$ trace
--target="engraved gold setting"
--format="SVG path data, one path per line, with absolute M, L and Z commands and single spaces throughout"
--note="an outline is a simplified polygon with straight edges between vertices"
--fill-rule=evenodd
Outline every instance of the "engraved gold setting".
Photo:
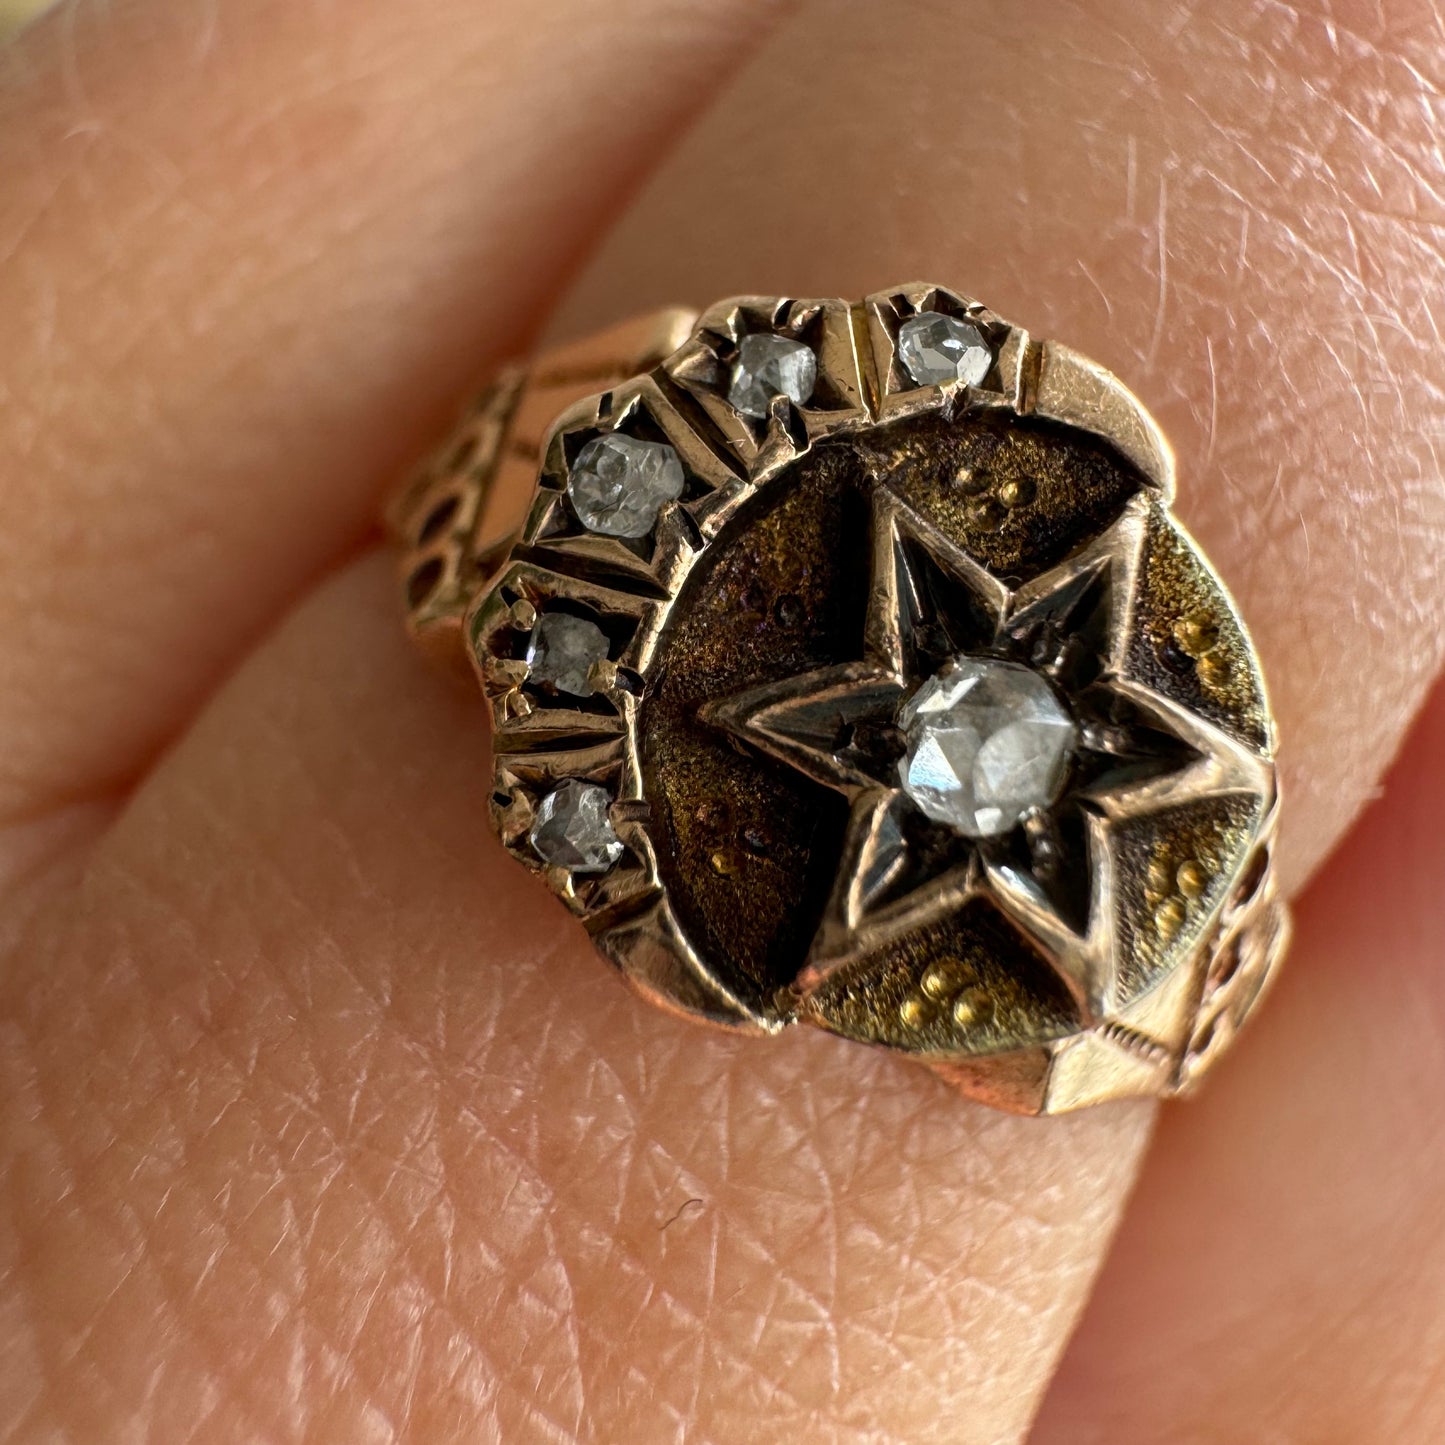
M 490 704 L 494 746 L 493 821 L 506 849 L 547 881 L 621 972 L 654 1002 L 719 1025 L 765 1033 L 799 1022 L 921 1058 L 973 1096 L 1016 1111 L 1055 1112 L 1130 1094 L 1166 1095 L 1192 1088 L 1244 1021 L 1283 952 L 1288 924 L 1269 861 L 1278 808 L 1273 728 L 1254 652 L 1229 595 L 1172 515 L 1173 461 L 1157 426 L 1116 379 L 1066 346 L 1035 339 L 975 302 L 930 284 L 844 301 L 747 298 L 649 317 L 503 374 L 395 503 L 411 630 L 437 656 L 471 662 Z M 1060 793 L 1000 836 L 968 840 L 922 815 L 896 783 L 899 711 L 924 678 L 959 655 L 1039 669 L 1067 702 L 1081 735 Z M 676 457 L 685 482 L 641 537 L 593 532 L 568 498 L 569 472 L 584 448 L 617 432 L 617 456 Z M 913 316 L 940 332 L 939 313 L 969 342 L 968 378 L 920 386 L 898 355 L 899 329 Z M 607 849 L 552 849 L 589 865 L 568 869 L 539 854 L 533 831 L 542 809 L 555 845 L 560 787 L 595 811 L 605 790 Z M 566 691 L 530 673 L 539 620 L 557 612 L 582 621 L 546 625 L 554 644 L 583 650 L 550 662 Z M 754 373 L 739 383 L 740 356 L 787 358 L 786 387 L 762 405 Z

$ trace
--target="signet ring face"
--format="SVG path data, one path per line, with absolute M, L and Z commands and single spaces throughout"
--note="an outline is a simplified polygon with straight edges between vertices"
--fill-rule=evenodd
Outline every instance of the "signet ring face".
M 717 1025 L 767 1034 L 804 1023 L 925 1061 L 971 1095 L 1007 1109 L 1051 1114 L 1116 1097 L 1186 1092 L 1227 1045 L 1273 973 L 1289 933 L 1269 854 L 1278 818 L 1275 733 L 1257 657 L 1231 597 L 1173 513 L 1173 457 L 1153 420 L 1116 378 L 1064 345 L 1034 338 L 971 299 L 926 283 L 847 300 L 749 297 L 649 316 L 504 373 L 399 497 L 390 518 L 404 546 L 409 624 L 423 645 L 471 664 L 492 711 L 492 819 L 504 847 L 551 886 L 621 973 L 655 1003 Z

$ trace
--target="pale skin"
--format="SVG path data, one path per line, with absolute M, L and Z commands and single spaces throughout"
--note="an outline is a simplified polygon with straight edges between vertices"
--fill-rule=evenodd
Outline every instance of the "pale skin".
M 1203 6 L 1100 0 L 1025 5 L 536 0 L 121 0 L 64 6 L 0 57 L 0 1260 L 0 1439 L 19 1441 L 823 1442 L 974 1445 L 1403 1445 L 1445 1438 L 1445 905 L 1437 802 L 1445 779 L 1445 699 L 1435 687 L 1445 622 L 1445 355 L 1438 336 L 1445 285 L 1445 20 L 1431 0 Z M 854 295 L 917 275 L 951 284 L 1116 369 L 1154 409 L 1180 453 L 1180 509 L 1235 591 L 1263 653 L 1285 742 L 1284 874 L 1298 899 L 1299 939 L 1275 997 L 1200 1100 L 1116 1106 L 1049 1123 L 990 1114 L 911 1066 L 818 1035 L 736 1040 L 657 1015 L 610 978 L 575 925 L 486 836 L 486 736 L 478 701 L 431 674 L 402 638 L 391 563 L 369 533 L 379 494 L 477 377 L 543 332 L 572 335 L 645 306 L 741 293 Z

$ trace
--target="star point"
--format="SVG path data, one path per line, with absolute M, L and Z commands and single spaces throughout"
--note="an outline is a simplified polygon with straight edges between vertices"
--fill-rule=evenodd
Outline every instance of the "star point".
M 1232 792 L 1265 792 L 1272 786 L 1270 766 L 1212 722 L 1124 674 L 1151 503 L 1141 494 L 1099 536 L 1043 574 L 1011 588 L 880 482 L 873 494 L 870 592 L 859 658 L 761 684 L 706 706 L 704 720 L 851 800 L 836 876 L 797 987 L 806 993 L 839 967 L 954 913 L 974 898 L 986 898 L 1056 971 L 1086 1027 L 1115 1009 L 1120 964 L 1113 836 L 1128 820 L 1177 804 Z M 909 702 L 965 662 L 983 677 L 992 669 L 1032 669 L 1067 703 L 1078 726 L 1069 783 L 1060 794 L 1018 811 L 927 815 L 898 767 L 918 728 L 949 728 L 926 738 L 934 757 L 947 764 L 954 745 L 984 784 L 1025 786 L 1046 776 L 1028 749 L 1038 743 L 997 711 L 970 712 L 969 685 L 953 686 L 943 721 Z M 998 833 L 938 821 L 986 815 L 1002 819 Z

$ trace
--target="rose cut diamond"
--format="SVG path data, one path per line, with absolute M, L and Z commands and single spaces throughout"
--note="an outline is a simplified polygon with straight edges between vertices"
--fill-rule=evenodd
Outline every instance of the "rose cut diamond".
M 898 351 L 902 363 L 916 384 L 926 386 L 957 381 L 969 386 L 977 386 L 984 380 L 993 362 L 992 352 L 980 329 L 968 320 L 932 311 L 919 313 L 904 321 L 899 328 Z
M 608 812 L 611 798 L 603 787 L 569 778 L 545 798 L 538 807 L 529 837 L 533 850 L 548 864 L 564 867 L 575 873 L 602 873 L 611 868 L 623 854 L 623 844 L 613 829 Z
M 564 612 L 546 612 L 539 617 L 530 636 L 526 656 L 531 680 L 549 684 L 559 691 L 580 697 L 591 696 L 596 690 L 590 679 L 591 670 L 596 663 L 607 659 L 609 652 L 608 638 L 599 626 L 586 619 Z
M 613 432 L 593 438 L 583 446 L 570 470 L 568 489 L 576 515 L 587 529 L 600 534 L 631 538 L 643 537 L 653 529 L 662 506 L 682 495 L 685 485 L 684 472 L 676 450 L 669 445 Z
M 812 395 L 817 379 L 817 360 L 812 350 L 801 342 L 771 333 L 753 333 L 741 338 L 728 392 L 728 401 L 740 414 L 759 419 L 766 418 L 772 397 L 782 394 L 797 405 L 804 405 Z
M 901 710 L 898 721 L 906 736 L 906 753 L 898 764 L 902 790 L 925 815 L 968 837 L 992 837 L 1011 831 L 1031 810 L 1049 806 L 1058 797 L 1078 735 L 1076 725 L 1051 685 L 1032 668 L 991 658 L 957 657 L 920 687 Z

